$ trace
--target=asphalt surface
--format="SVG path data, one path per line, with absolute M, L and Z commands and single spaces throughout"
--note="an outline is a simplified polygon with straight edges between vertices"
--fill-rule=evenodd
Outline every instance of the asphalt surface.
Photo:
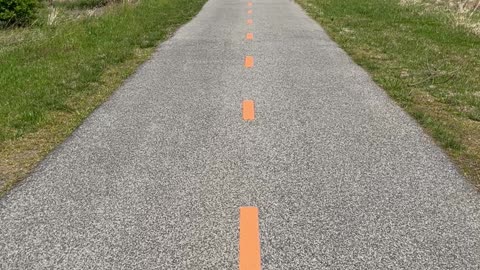
M 247 15 L 247 0 L 210 0 L 196 18 L 179 30 L 175 36 L 161 45 L 151 60 L 146 63 L 63 144 L 48 157 L 26 181 L 0 200 L 0 269 L 238 269 L 239 206 L 256 206 L 259 210 L 262 268 L 267 269 L 480 269 L 480 196 L 411 118 L 389 99 L 383 91 L 295 4 L 287 0 L 253 0 L 253 15 Z M 255 121 L 242 121 L 241 106 L 244 99 L 255 100 Z M 254 68 L 246 69 L 242 63 L 246 55 L 254 56 Z M 255 34 L 253 41 L 244 40 L 247 32 Z M 253 18 L 253 25 L 246 25 L 247 18 Z

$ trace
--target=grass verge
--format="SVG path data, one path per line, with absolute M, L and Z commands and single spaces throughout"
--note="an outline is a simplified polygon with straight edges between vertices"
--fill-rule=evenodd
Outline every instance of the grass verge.
M 46 25 L 20 30 L 0 30 L 0 196 L 12 188 L 19 180 L 23 179 L 46 154 L 65 139 L 81 122 L 119 86 L 124 79 L 134 72 L 135 68 L 149 57 L 158 43 L 166 38 L 179 26 L 192 18 L 201 8 L 207 0 L 143 0 L 133 5 L 118 5 L 111 8 L 101 16 L 66 22 L 59 25 Z
M 333 39 L 359 64 L 371 73 L 373 80 L 384 88 L 392 98 L 418 121 L 435 140 L 450 156 L 476 186 L 480 188 L 480 37 L 467 28 L 451 23 L 447 14 L 440 12 L 428 12 L 416 5 L 401 5 L 400 1 L 384 0 L 296 0 L 315 20 L 322 25 Z

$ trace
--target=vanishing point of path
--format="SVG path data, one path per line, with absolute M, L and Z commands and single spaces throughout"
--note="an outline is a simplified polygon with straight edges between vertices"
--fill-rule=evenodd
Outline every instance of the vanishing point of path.
M 295 3 L 286 0 L 209 0 L 199 15 L 158 48 L 152 59 L 145 64 L 63 144 L 48 157 L 26 181 L 0 200 L 0 269 L 242 269 L 480 269 L 480 196 L 411 118 L 389 99 L 371 80 Z

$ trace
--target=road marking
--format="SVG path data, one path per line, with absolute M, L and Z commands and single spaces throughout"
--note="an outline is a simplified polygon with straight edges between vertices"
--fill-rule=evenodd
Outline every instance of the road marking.
M 246 35 L 246 39 L 249 40 L 253 40 L 253 33 L 247 33 Z
M 255 114 L 254 101 L 252 100 L 244 100 L 242 103 L 242 116 L 243 120 L 247 121 L 251 121 L 255 119 Z
M 254 60 L 253 56 L 246 56 L 245 58 L 245 62 L 244 64 L 246 68 L 252 68 L 254 65 Z
M 259 230 L 258 213 L 258 207 L 240 207 L 240 237 L 239 250 L 239 270 L 261 270 L 260 244 Z
M 250 7 L 254 4 L 251 2 L 249 2 L 246 4 Z
M 251 19 L 247 19 L 247 24 L 249 25 L 253 24 L 253 20 Z
M 254 12 L 252 10 L 248 10 L 247 12 L 248 14 L 252 14 Z

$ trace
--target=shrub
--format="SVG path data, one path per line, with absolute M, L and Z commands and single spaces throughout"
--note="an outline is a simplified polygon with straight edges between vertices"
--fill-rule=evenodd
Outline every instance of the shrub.
M 39 4 L 38 0 L 0 0 L 0 24 L 11 25 L 23 25 L 27 24 L 32 21 L 35 15 L 35 11 Z

